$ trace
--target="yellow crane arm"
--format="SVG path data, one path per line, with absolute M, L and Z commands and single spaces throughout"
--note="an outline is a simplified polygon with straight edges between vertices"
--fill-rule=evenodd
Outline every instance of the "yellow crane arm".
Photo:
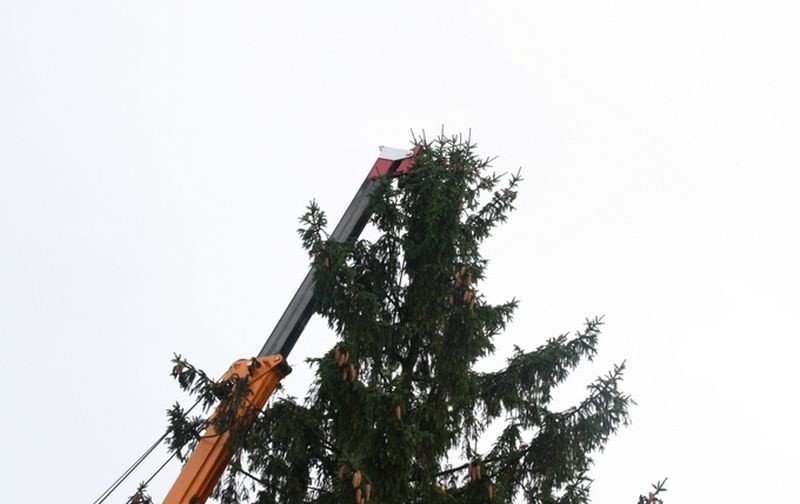
M 229 443 L 231 431 L 217 432 L 214 426 L 215 413 L 211 418 L 209 425 L 183 468 L 164 501 L 165 504 L 200 504 L 205 502 L 222 475 L 233 454 Z M 283 377 L 288 374 L 289 369 L 281 355 L 272 355 L 253 359 L 238 359 L 223 376 L 223 381 L 244 378 L 248 380 L 249 389 L 247 400 L 243 402 L 236 414 L 238 420 L 234 428 L 246 428 L 263 407 Z

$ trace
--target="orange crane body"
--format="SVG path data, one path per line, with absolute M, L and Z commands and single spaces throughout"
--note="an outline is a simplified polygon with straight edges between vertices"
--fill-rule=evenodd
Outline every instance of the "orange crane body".
M 214 416 L 212 416 L 209 425 L 186 463 L 165 499 L 165 503 L 197 504 L 205 502 L 222 475 L 233 454 L 229 448 L 230 429 L 218 434 L 214 426 Z M 237 419 L 241 419 L 240 426 L 246 426 L 263 407 L 281 380 L 289 372 L 282 355 L 273 355 L 254 359 L 238 359 L 223 376 L 222 381 L 245 378 L 248 380 L 248 394 L 247 401 L 241 405 L 237 414 Z

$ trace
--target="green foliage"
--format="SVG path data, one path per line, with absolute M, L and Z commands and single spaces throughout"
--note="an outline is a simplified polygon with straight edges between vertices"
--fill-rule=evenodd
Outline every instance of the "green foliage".
M 579 363 L 595 356 L 602 319 L 591 319 L 574 336 L 560 335 L 529 352 L 517 347 L 504 369 L 483 374 L 474 369 L 478 360 L 494 352 L 493 339 L 510 322 L 518 301 L 491 304 L 480 292 L 487 263 L 479 251 L 482 243 L 513 209 L 520 174 L 500 175 L 490 172 L 491 159 L 479 158 L 470 139 L 442 136 L 432 141 L 418 139 L 421 149 L 413 170 L 398 180 L 383 179 L 372 205 L 376 239 L 336 243 L 328 240 L 326 216 L 313 201 L 301 221 L 300 235 L 316 273 L 316 308 L 339 338 L 335 347 L 310 361 L 317 375 L 305 401 L 285 398 L 274 399 L 248 430 L 236 438 L 241 448 L 217 494 L 221 502 L 294 503 L 351 503 L 370 494 L 369 503 L 473 503 L 496 502 L 585 503 L 588 499 L 590 458 L 627 419 L 631 399 L 618 389 L 624 363 L 590 385 L 586 400 L 561 412 L 549 408 L 553 391 Z M 232 401 L 246 393 L 232 384 L 217 384 L 177 356 L 174 374 L 183 388 L 196 394 L 207 409 L 217 395 Z M 179 419 L 183 412 L 176 408 L 171 415 L 173 450 L 197 436 L 198 423 Z M 488 450 L 479 450 L 479 440 L 495 437 Z
M 140 483 L 138 487 L 136 492 L 126 500 L 126 504 L 153 504 L 152 498 L 147 494 L 147 487 L 146 483 Z
M 666 477 L 664 480 L 658 481 L 654 484 L 651 485 L 653 490 L 649 492 L 647 496 L 641 495 L 639 497 L 638 504 L 663 504 L 663 500 L 658 496 L 662 493 L 667 491 L 665 486 L 667 479 Z

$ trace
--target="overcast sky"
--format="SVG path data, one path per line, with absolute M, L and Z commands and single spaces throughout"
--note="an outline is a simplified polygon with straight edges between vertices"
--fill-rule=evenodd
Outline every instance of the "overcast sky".
M 514 343 L 530 350 L 549 337 L 580 328 L 585 317 L 606 314 L 598 359 L 577 371 L 555 400 L 565 407 L 580 398 L 588 381 L 627 358 L 625 389 L 637 400 L 631 427 L 620 432 L 596 459 L 594 501 L 600 503 L 631 502 L 655 480 L 669 476 L 668 502 L 789 502 L 800 470 L 796 412 L 800 258 L 798 146 L 800 135 L 800 35 L 797 2 L 696 1 L 344 2 L 74 1 L 0 0 L 0 375 L 3 385 L 0 466 L 4 502 L 91 502 L 165 429 L 165 408 L 182 397 L 169 375 L 174 351 L 214 374 L 221 374 L 233 360 L 257 353 L 307 269 L 295 230 L 306 201 L 316 197 L 336 222 L 383 145 L 408 146 L 411 130 L 471 132 L 483 155 L 498 155 L 497 171 L 524 170 L 518 210 L 486 245 L 490 264 L 485 292 L 493 302 L 520 298 L 518 315 L 484 368 L 501 366 Z M 295 371 L 286 382 L 291 393 L 302 397 L 311 375 L 302 360 L 335 342 L 323 323 L 314 319 L 292 355 Z M 180 467 L 170 464 L 151 487 L 159 502 Z M 164 459 L 162 452 L 116 496 L 119 502 Z

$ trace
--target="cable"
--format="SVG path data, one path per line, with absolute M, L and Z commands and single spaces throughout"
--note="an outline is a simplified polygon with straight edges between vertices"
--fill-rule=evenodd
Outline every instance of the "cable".
M 101 494 L 92 504 L 100 504 L 104 502 L 124 481 L 155 449 L 167 436 L 169 432 L 166 432 L 155 442 L 127 469 L 123 473 L 120 477 L 116 480 L 104 491 Z
M 178 452 L 174 451 L 167 459 L 153 474 L 152 476 L 145 481 L 144 485 L 147 486 L 164 467 L 176 456 Z
M 169 434 L 169 429 L 164 434 L 157 439 L 145 452 L 108 487 L 100 495 L 92 504 L 102 504 L 124 481 L 155 449 Z M 148 484 L 178 452 L 174 452 L 169 458 L 147 481 Z M 184 413 L 184 416 L 189 414 L 201 401 L 199 398 L 196 403 Z
M 164 463 L 144 482 L 143 486 L 146 487 L 165 466 L 176 456 L 178 452 L 176 451 L 170 455 Z M 137 494 L 132 495 L 126 502 L 126 504 L 131 504 L 134 498 Z

